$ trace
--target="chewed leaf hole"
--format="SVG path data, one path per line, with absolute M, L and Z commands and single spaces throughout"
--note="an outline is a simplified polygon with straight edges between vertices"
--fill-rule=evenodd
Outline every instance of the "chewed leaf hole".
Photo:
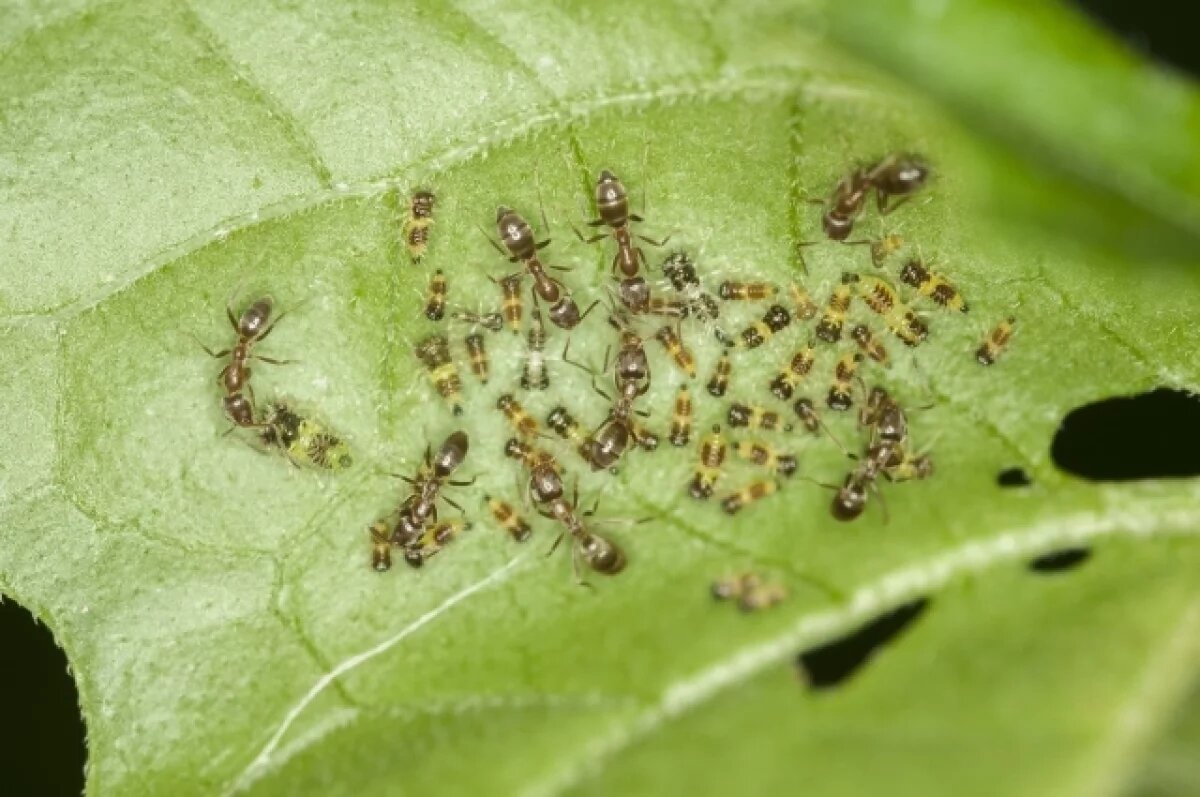
M 1024 469 L 1017 467 L 1013 467 L 1001 471 L 997 476 L 997 484 L 1002 487 L 1025 487 L 1032 485 L 1032 479 Z
M 811 690 L 819 690 L 837 687 L 863 668 L 880 649 L 892 642 L 928 608 L 929 598 L 920 598 L 878 617 L 842 638 L 802 652 L 797 656 L 796 665 Z
M 1160 388 L 1150 392 L 1131 397 L 1112 398 L 1078 407 L 1066 415 L 1053 441 L 1051 454 L 1056 466 L 1067 472 L 1093 481 L 1126 481 L 1144 479 L 1200 476 L 1200 397 L 1179 390 Z
M 84 723 L 80 713 L 77 688 L 69 673 L 67 660 L 48 629 L 36 621 L 31 613 L 18 604 L 0 599 L 0 702 L 0 740 L 0 777 L 3 781 L 2 791 L 7 794 L 66 795 L 76 797 L 83 793 L 86 752 Z
M 1028 566 L 1031 571 L 1042 574 L 1055 574 L 1074 569 L 1085 563 L 1091 557 L 1091 549 L 1086 547 L 1072 547 L 1048 553 L 1031 560 Z

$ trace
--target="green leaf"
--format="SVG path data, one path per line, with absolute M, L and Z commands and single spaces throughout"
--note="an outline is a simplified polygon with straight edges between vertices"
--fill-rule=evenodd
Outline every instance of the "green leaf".
M 1048 457 L 1050 439 L 1071 407 L 1160 385 L 1194 389 L 1200 379 L 1196 268 L 1173 267 L 1197 236 L 1195 90 L 1129 59 L 1057 10 L 1031 10 L 1021 31 L 996 26 L 998 4 L 925 3 L 936 19 L 882 3 L 876 20 L 854 4 L 392 4 L 296 2 L 275 7 L 197 0 L 191 3 L 5 4 L 0 43 L 0 297 L 5 445 L 0 452 L 0 589 L 50 625 L 72 664 L 89 733 L 88 793 L 527 793 L 667 791 L 856 793 L 1093 794 L 1170 782 L 1159 764 L 1178 730 L 1155 742 L 1196 682 L 1200 484 L 1190 480 L 1095 485 L 1058 472 Z M 929 310 L 930 341 L 911 352 L 884 335 L 895 365 L 863 370 L 910 406 L 913 445 L 931 446 L 938 473 L 928 481 L 890 486 L 849 526 L 829 516 L 830 492 L 800 478 L 734 518 L 686 495 L 695 449 L 627 454 L 619 476 L 591 473 L 558 447 L 586 505 L 601 497 L 600 516 L 651 521 L 605 528 L 630 556 L 626 572 L 579 589 L 547 519 L 523 547 L 494 526 L 481 502 L 485 492 L 519 503 L 516 471 L 500 452 L 510 430 L 493 406 L 520 370 L 520 339 L 490 335 L 494 376 L 486 390 L 466 379 L 466 413 L 456 421 L 421 372 L 411 346 L 436 328 L 419 314 L 429 271 L 447 272 L 452 303 L 490 308 L 506 265 L 478 232 L 508 203 L 540 228 L 539 198 L 551 223 L 548 257 L 583 304 L 606 293 L 612 249 L 574 240 L 597 171 L 614 168 L 645 207 L 645 233 L 691 250 L 710 290 L 723 278 L 799 280 L 821 301 L 846 270 L 874 272 L 864 247 L 806 246 L 804 275 L 796 244 L 820 240 L 820 211 L 805 200 L 824 196 L 855 160 L 906 149 L 926 154 L 937 173 L 928 189 L 891 216 L 863 213 L 859 234 L 901 233 L 908 243 L 887 269 L 919 250 L 953 278 L 971 304 L 968 316 Z M 236 290 L 238 307 L 268 292 L 287 313 L 261 352 L 296 363 L 253 367 L 258 401 L 287 396 L 350 442 L 356 466 L 331 474 L 293 468 L 225 431 L 214 362 L 195 344 L 229 345 L 224 303 Z M 392 508 L 426 447 L 461 425 L 472 437 L 464 473 L 477 483 L 454 493 L 476 526 L 420 571 L 371 572 L 366 524 Z M 854 677 L 828 695 L 807 692 L 790 666 L 795 655 L 921 596 L 930 608 Z M 566 336 L 551 329 L 552 391 L 520 397 L 539 418 L 559 401 L 592 427 L 607 410 L 585 374 L 559 362 Z M 791 596 L 774 610 L 747 616 L 708 597 L 710 580 L 749 567 L 786 584 Z M 730 396 L 769 404 L 764 384 L 811 331 L 796 324 L 761 349 L 737 357 Z M 429 257 L 416 269 L 398 243 L 405 196 L 423 185 L 439 195 Z M 969 97 L 973 80 L 993 94 L 1013 85 L 986 48 L 1028 43 L 1028 75 L 1046 94 L 1001 96 L 982 111 Z M 775 441 L 800 453 L 807 478 L 836 482 L 852 465 L 832 442 L 794 430 Z M 698 360 L 696 436 L 727 409 L 701 388 L 720 350 L 710 332 L 689 320 L 683 331 Z M 680 375 L 651 340 L 654 388 L 640 403 L 663 432 Z M 1096 550 L 1078 572 L 1040 577 L 1019 566 L 1033 556 L 1074 544 Z M 1011 348 L 993 368 L 980 368 L 971 354 L 989 328 L 1011 313 L 1019 319 Z M 612 337 L 599 309 L 571 337 L 571 355 L 598 366 Z M 1138 95 L 1136 139 L 1086 124 L 1112 102 Z M 808 393 L 820 404 L 841 345 L 822 348 Z M 724 306 L 720 323 L 733 332 L 762 313 L 762 306 Z M 994 476 L 1008 466 L 1027 470 L 1031 488 L 1003 491 Z M 731 457 L 719 493 L 752 481 L 755 472 Z M 858 447 L 853 418 L 827 414 L 834 435 Z M 892 78 L 859 60 L 869 48 Z M 1071 97 L 1048 115 L 1043 97 Z M 655 276 L 662 252 L 646 245 Z

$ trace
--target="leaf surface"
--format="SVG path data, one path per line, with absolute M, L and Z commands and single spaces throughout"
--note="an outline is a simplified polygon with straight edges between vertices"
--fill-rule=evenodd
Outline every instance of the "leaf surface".
M 1123 179 L 1095 188 L 1120 151 L 1098 138 L 1078 150 L 1084 170 L 1047 170 L 1033 148 L 996 134 L 997 116 L 1052 144 L 1069 135 L 1014 99 L 984 119 L 916 65 L 906 87 L 858 61 L 867 23 L 823 8 L 733 4 L 454 4 L 295 3 L 267 8 L 210 0 L 185 4 L 119 2 L 75 8 L 14 4 L 0 44 L 0 231 L 6 445 L 0 452 L 0 588 L 52 627 L 72 663 L 88 728 L 90 794 L 361 793 L 629 791 L 685 782 L 700 794 L 805 781 L 815 793 L 925 793 L 946 782 L 980 795 L 1120 791 L 1136 774 L 1195 678 L 1196 580 L 1200 488 L 1193 479 L 1098 486 L 1059 473 L 1048 446 L 1065 413 L 1081 403 L 1164 385 L 1194 389 L 1200 368 L 1194 313 L 1200 270 L 1169 265 L 1196 228 L 1194 185 L 1157 156 L 1123 165 L 1155 198 L 1132 223 Z M 692 251 L 710 291 L 722 279 L 799 280 L 821 301 L 845 271 L 873 272 L 864 247 L 796 246 L 820 238 L 820 198 L 853 161 L 903 149 L 928 154 L 938 174 L 928 190 L 891 216 L 864 213 L 861 234 L 902 233 L 910 253 L 932 256 L 971 302 L 966 317 L 929 308 L 930 341 L 911 352 L 887 336 L 895 365 L 863 371 L 910 405 L 913 441 L 933 447 L 935 478 L 885 489 L 860 521 L 844 526 L 829 516 L 830 492 L 800 479 L 734 518 L 686 496 L 695 450 L 630 454 L 617 477 L 587 472 L 558 451 L 601 517 L 651 520 L 606 528 L 630 556 L 626 573 L 578 589 L 548 520 L 520 547 L 487 521 L 483 493 L 519 502 L 516 473 L 500 453 L 509 430 L 493 404 L 517 380 L 521 341 L 492 335 L 493 381 L 483 390 L 464 373 L 473 486 L 456 492 L 476 527 L 419 571 L 370 572 L 364 526 L 399 500 L 396 479 L 456 425 L 410 351 L 434 327 L 419 315 L 429 270 L 445 270 L 454 304 L 491 308 L 505 264 L 478 232 L 508 203 L 540 227 L 539 201 L 551 223 L 548 257 L 585 306 L 607 286 L 612 245 L 584 246 L 569 231 L 583 222 L 595 173 L 613 167 L 645 206 L 646 233 Z M 269 292 L 287 314 L 261 350 L 292 365 L 254 364 L 259 399 L 286 396 L 323 418 L 352 445 L 356 466 L 330 475 L 293 468 L 224 432 L 214 362 L 195 344 L 228 345 L 223 306 L 235 290 L 241 303 Z M 932 598 L 926 615 L 832 695 L 808 695 L 790 668 L 796 654 L 922 595 Z M 790 598 L 773 611 L 746 617 L 708 597 L 709 581 L 739 568 L 760 568 L 789 586 Z M 565 336 L 551 330 L 552 391 L 522 398 L 540 419 L 558 401 L 593 426 L 607 410 L 585 374 L 560 362 Z M 740 353 L 730 396 L 769 403 L 764 385 L 811 332 L 797 323 L 759 351 Z M 415 269 L 397 242 L 404 197 L 421 185 L 440 197 L 429 258 Z M 836 445 L 795 431 L 778 437 L 816 481 L 838 481 L 851 465 Z M 684 325 L 698 361 L 696 429 L 722 421 L 726 407 L 701 388 L 719 352 L 710 330 Z M 652 341 L 651 425 L 663 432 L 680 375 Z M 1081 570 L 1047 579 L 1020 567 L 1030 557 L 1076 543 L 1096 548 Z M 1048 232 L 984 207 L 1066 197 L 1063 223 Z M 989 327 L 1011 313 L 1019 318 L 1010 352 L 989 370 L 971 356 Z M 571 338 L 571 356 L 599 367 L 611 337 L 599 310 Z M 1118 253 L 1075 234 L 1098 217 L 1117 235 L 1128 221 L 1141 231 Z M 841 345 L 822 348 L 808 393 L 820 406 Z M 994 477 L 1003 468 L 1024 467 L 1034 485 L 1005 491 Z M 726 304 L 721 324 L 736 331 L 763 310 Z M 852 417 L 826 417 L 839 440 L 860 442 Z M 731 459 L 721 494 L 755 478 Z M 919 26 L 897 18 L 894 39 L 921 42 Z

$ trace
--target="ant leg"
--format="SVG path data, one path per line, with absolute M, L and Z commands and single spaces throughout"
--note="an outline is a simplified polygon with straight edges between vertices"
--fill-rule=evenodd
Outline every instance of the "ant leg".
M 606 400 L 604 401 L 611 403 L 613 399 L 599 387 L 596 382 L 596 375 L 593 373 L 591 382 L 593 391 Z
M 883 192 L 877 190 L 877 208 L 880 215 L 885 216 L 893 212 L 903 205 L 912 198 L 911 194 L 903 197 L 893 204 L 888 206 L 887 201 L 889 195 Z
M 481 227 L 476 225 L 478 230 L 495 250 L 510 262 L 514 263 L 518 262 L 518 258 L 511 255 L 498 243 Z
M 447 481 L 448 485 L 456 487 L 461 487 L 470 486 L 474 484 L 476 480 L 476 477 L 473 477 L 469 480 L 453 480 Z
M 234 303 L 240 294 L 246 280 L 242 279 L 237 284 L 227 299 L 225 308 L 228 320 L 235 333 L 239 331 L 239 326 L 237 318 L 233 308 Z
M 573 545 L 572 550 L 572 561 L 574 576 L 577 584 L 592 590 L 592 585 L 582 577 L 582 569 L 579 563 L 581 553 L 578 546 Z
M 888 524 L 890 520 L 887 504 L 882 491 L 872 481 L 870 488 L 873 494 L 878 498 L 883 515 L 884 523 Z
M 600 299 L 595 299 L 583 312 L 580 316 L 579 322 L 581 323 L 600 302 Z
M 570 359 L 568 355 L 571 339 L 568 335 L 563 351 L 561 359 L 565 362 L 590 374 L 594 375 L 595 372 L 586 365 L 582 363 Z
M 581 242 L 588 244 L 592 244 L 609 237 L 609 233 L 605 232 L 599 233 L 590 237 L 585 238 L 581 231 L 572 225 L 572 229 Z M 599 219 L 587 222 L 588 226 L 599 226 L 604 224 L 603 220 Z
M 450 498 L 443 494 L 441 497 L 446 503 L 454 508 L 458 511 L 465 516 L 465 511 L 460 505 Z
M 228 348 L 220 351 L 215 352 L 202 342 L 195 333 L 190 333 L 193 338 L 196 342 L 210 357 L 217 358 L 221 358 L 229 355 L 232 350 Z
M 565 530 L 559 534 L 556 538 L 550 549 L 547 552 L 545 556 L 548 557 L 552 555 L 556 551 L 566 534 Z
M 281 360 L 255 354 L 251 358 L 266 363 L 276 365 L 280 365 L 295 364 L 301 362 L 300 360 L 292 359 Z

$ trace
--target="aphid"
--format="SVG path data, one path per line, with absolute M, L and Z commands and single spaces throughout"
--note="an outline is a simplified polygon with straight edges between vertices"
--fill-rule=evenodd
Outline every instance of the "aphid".
M 718 288 L 718 295 L 722 300 L 731 301 L 755 301 L 773 298 L 778 292 L 778 287 L 770 283 L 761 282 L 723 281 Z
M 516 273 L 497 280 L 490 278 L 500 287 L 502 294 L 502 306 L 501 313 L 513 334 L 519 334 L 523 316 L 523 302 L 521 290 L 522 273 Z
M 585 433 L 582 426 L 570 413 L 564 406 L 557 406 L 551 410 L 547 416 L 546 423 L 558 436 L 569 442 L 577 453 L 591 464 L 591 450 L 592 438 Z
M 389 570 L 392 564 L 391 556 L 388 524 L 382 520 L 377 520 L 368 527 L 372 543 L 372 554 L 371 565 L 374 570 L 381 572 Z
M 708 293 L 700 292 L 687 301 L 687 313 L 702 322 L 713 322 L 719 318 L 719 306 L 716 300 Z
M 886 324 L 891 332 L 908 346 L 914 347 L 920 344 L 928 335 L 928 325 L 915 312 L 908 308 L 898 305 L 885 319 Z
M 869 172 L 869 180 L 876 193 L 877 207 L 881 215 L 885 215 L 893 211 L 906 201 L 922 187 L 928 179 L 930 168 L 920 156 L 904 153 L 897 153 L 885 157 L 875 164 Z M 890 205 L 888 200 L 893 197 L 900 197 L 899 201 Z
M 764 441 L 741 441 L 735 444 L 735 450 L 739 458 L 751 462 L 755 465 L 771 473 L 786 477 L 792 476 L 798 468 L 798 460 L 794 455 L 782 453 Z
M 839 359 L 835 366 L 833 382 L 829 390 L 826 400 L 827 405 L 830 409 L 841 411 L 849 409 L 853 402 L 852 393 L 852 383 L 857 372 L 858 364 L 864 359 L 860 352 L 846 352 Z
M 474 478 L 462 482 L 449 479 L 465 459 L 469 450 L 469 438 L 465 432 L 455 431 L 446 438 L 435 454 L 430 446 L 426 446 L 422 464 L 415 475 L 411 477 L 400 474 L 395 475 L 411 486 L 411 492 L 401 505 L 399 512 L 399 520 L 393 532 L 392 543 L 408 547 L 416 542 L 427 525 L 437 520 L 437 502 L 440 498 L 461 511 L 457 504 L 441 495 L 445 486 L 465 487 L 474 483 Z
M 436 198 L 434 194 L 425 190 L 419 190 L 410 199 L 408 216 L 405 223 L 404 239 L 411 261 L 415 264 L 419 264 L 426 253 L 432 219 L 432 213 Z
M 851 337 L 869 358 L 886 366 L 889 362 L 887 350 L 879 340 L 874 336 L 866 325 L 858 324 L 852 329 Z
M 728 495 L 721 500 L 722 511 L 730 515 L 734 515 L 750 504 L 775 494 L 779 488 L 779 483 L 775 480 L 760 480 L 747 485 Z
M 503 206 L 497 209 L 497 225 L 504 247 L 508 253 L 510 262 L 522 262 L 526 272 L 533 280 L 533 294 L 550 305 L 548 314 L 552 323 L 564 329 L 571 329 L 578 325 L 584 316 L 561 282 L 549 276 L 536 253 L 550 243 L 549 239 L 540 242 L 536 241 L 532 230 L 528 223 L 514 210 Z M 502 250 L 489 238 L 490 242 L 503 254 Z
M 856 283 L 859 295 L 871 310 L 882 317 L 889 330 L 908 346 L 916 346 L 928 336 L 928 327 L 916 314 L 901 301 L 894 288 L 884 280 L 873 277 L 860 277 L 852 274 L 851 282 Z
M 504 325 L 504 316 L 498 312 L 476 313 L 478 312 L 458 310 L 451 315 L 455 320 L 470 324 L 474 327 L 480 327 L 489 331 L 499 331 Z M 518 327 L 520 319 L 518 313 Z
M 328 470 L 340 470 L 350 467 L 353 463 L 348 445 L 317 420 L 299 415 L 284 402 L 276 401 L 268 405 L 263 421 L 264 430 L 258 436 L 264 445 L 279 447 L 293 463 L 304 463 Z
M 797 283 L 794 282 L 789 284 L 789 294 L 793 304 L 793 313 L 798 320 L 805 321 L 815 317 L 819 309 L 807 291 L 800 287 Z
M 466 336 L 464 342 L 468 354 L 471 370 L 475 377 L 483 384 L 487 384 L 489 377 L 489 360 L 486 349 L 484 335 L 477 333 L 473 333 Z
M 1015 317 L 1009 317 L 998 324 L 988 335 L 975 353 L 976 360 L 982 365 L 987 366 L 993 364 L 1004 351 L 1012 336 L 1016 320 Z
M 496 405 L 503 413 L 510 424 L 520 437 L 531 437 L 539 435 L 539 427 L 537 422 L 511 394 L 505 393 L 498 397 Z
M 712 496 L 713 489 L 721 474 L 721 468 L 724 462 L 726 454 L 726 444 L 719 425 L 714 425 L 711 432 L 702 439 L 699 451 L 699 461 L 689 485 L 689 494 L 695 499 L 706 499 Z
M 630 435 L 636 444 L 645 451 L 652 451 L 657 450 L 660 442 L 659 436 L 651 430 L 636 420 L 630 419 L 628 426 Z
M 690 351 L 686 349 L 682 340 L 674 328 L 668 326 L 663 326 L 655 333 L 655 337 L 671 357 L 677 366 L 690 378 L 695 378 L 696 368 L 695 360 Z
M 722 354 L 717 361 L 715 365 L 713 374 L 706 386 L 708 393 L 713 396 L 719 398 L 724 396 L 727 390 L 731 371 L 732 363 L 730 357 L 726 354 Z
M 438 393 L 450 404 L 453 414 L 457 416 L 462 414 L 461 381 L 457 366 L 451 358 L 447 339 L 440 335 L 433 335 L 417 343 L 414 352 L 424 365 Z
M 700 289 L 700 285 L 693 262 L 684 251 L 676 251 L 669 254 L 662 263 L 662 270 L 664 275 L 675 290 L 681 292 Z
M 764 583 L 758 575 L 753 573 L 744 573 L 715 581 L 711 587 L 711 593 L 715 599 L 723 601 L 737 599 L 739 609 L 745 612 L 761 611 L 776 605 L 787 597 L 787 590 L 783 585 L 772 583 Z
M 744 428 L 768 431 L 774 431 L 781 427 L 781 419 L 778 412 L 770 410 L 758 405 L 747 405 L 736 402 L 730 405 L 727 416 L 727 420 L 730 426 L 736 428 Z M 790 424 L 783 424 L 782 429 L 789 432 L 792 428 Z
M 590 227 L 608 226 L 610 231 L 586 238 L 577 233 L 585 243 L 594 243 L 611 236 L 617 244 L 617 251 L 612 264 L 613 275 L 619 271 L 626 278 L 636 276 L 641 265 L 645 263 L 644 253 L 633 242 L 634 235 L 629 223 L 644 221 L 640 216 L 629 212 L 627 190 L 621 181 L 610 171 L 606 169 L 601 171 L 595 189 L 595 199 L 600 218 L 587 222 Z M 664 245 L 666 241 L 656 241 L 639 234 L 637 238 L 656 246 Z
M 717 338 L 727 346 L 735 346 L 741 349 L 756 349 L 789 325 L 791 321 L 791 317 L 788 311 L 780 305 L 776 304 L 770 306 L 762 318 L 743 330 L 735 341 L 729 340 L 723 331 L 717 330 Z
M 644 310 L 647 314 L 680 319 L 687 317 L 691 308 L 689 303 L 681 300 L 662 297 L 649 297 Z
M 437 554 L 460 534 L 472 528 L 472 524 L 463 518 L 431 523 L 418 540 L 405 548 L 405 562 L 415 568 L 422 566 L 426 560 Z
M 968 306 L 957 288 L 942 275 L 927 268 L 921 260 L 913 258 L 909 260 L 899 273 L 901 281 L 915 288 L 923 295 L 944 307 L 964 313 L 968 312 Z
M 525 542 L 531 536 L 532 530 L 527 521 L 519 515 L 516 509 L 509 503 L 486 494 L 484 498 L 493 517 L 496 521 L 509 535 L 516 543 Z
M 892 312 L 894 308 L 900 304 L 899 298 L 894 288 L 887 282 L 881 279 L 869 276 L 865 277 L 856 274 L 848 273 L 843 275 L 843 283 L 855 285 L 859 296 L 868 307 L 875 313 L 885 317 Z
M 825 310 L 815 330 L 816 336 L 825 342 L 834 343 L 840 340 L 844 323 L 849 310 L 852 294 L 850 284 L 857 280 L 857 275 L 843 274 L 842 281 L 832 291 Z
M 882 268 L 887 258 L 903 246 L 904 240 L 900 235 L 892 233 L 875 240 L 861 240 L 844 242 L 849 245 L 869 245 L 872 263 L 877 268 Z
M 871 389 L 864 405 L 859 413 L 859 425 L 871 429 L 873 444 L 884 443 L 899 449 L 907 440 L 908 435 L 907 416 L 904 410 L 891 396 L 885 388 L 877 385 Z
M 796 351 L 783 369 L 771 380 L 769 387 L 772 394 L 781 400 L 785 401 L 791 398 L 795 389 L 808 375 L 811 371 L 815 361 L 815 350 L 812 340 L 805 347 Z
M 527 333 L 527 349 L 520 379 L 520 386 L 526 390 L 544 390 L 548 388 L 550 383 L 549 374 L 544 354 L 546 339 L 546 334 L 539 308 L 535 306 L 531 313 L 531 323 Z
M 432 321 L 440 321 L 444 317 L 447 293 L 447 281 L 442 270 L 438 269 L 431 277 L 424 313 L 427 318 Z
M 818 434 L 821 427 L 821 423 L 819 417 L 811 399 L 803 397 L 797 400 L 793 406 L 793 410 L 808 431 L 813 434 Z
M 926 479 L 933 475 L 934 469 L 933 461 L 928 454 L 912 455 L 905 453 L 898 464 L 886 468 L 883 473 L 888 479 L 895 482 Z
M 686 446 L 690 439 L 692 423 L 693 407 L 691 396 L 686 385 L 680 385 L 675 399 L 669 442 L 673 445 L 679 447 Z

